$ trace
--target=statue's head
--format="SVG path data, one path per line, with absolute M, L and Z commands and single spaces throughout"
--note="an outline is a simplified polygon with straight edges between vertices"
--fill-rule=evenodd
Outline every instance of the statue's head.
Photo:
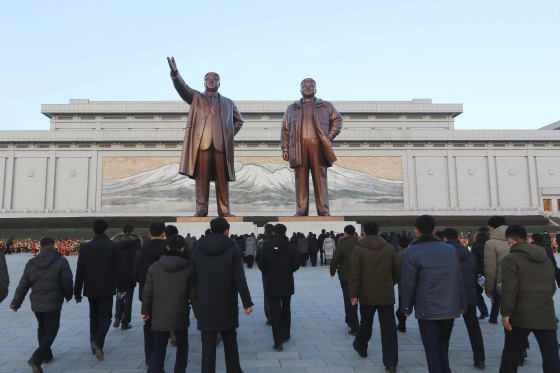
M 205 75 L 204 79 L 205 83 L 205 87 L 206 91 L 211 92 L 217 92 L 219 87 L 220 87 L 220 78 L 218 74 L 213 72 L 210 72 Z
M 316 87 L 316 83 L 313 79 L 309 78 L 306 78 L 301 82 L 300 87 L 300 91 L 303 97 L 306 98 L 313 98 L 315 95 L 317 91 Z

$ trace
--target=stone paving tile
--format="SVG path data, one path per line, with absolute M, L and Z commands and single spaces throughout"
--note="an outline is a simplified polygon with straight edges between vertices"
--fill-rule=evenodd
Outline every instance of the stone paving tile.
M 344 321 L 344 311 L 339 281 L 331 279 L 327 269 L 306 267 L 296 272 L 296 293 L 292 299 L 292 339 L 283 345 L 284 352 L 273 351 L 272 329 L 266 325 L 263 310 L 262 285 L 260 273 L 256 268 L 245 271 L 254 304 L 253 314 L 247 316 L 240 312 L 240 327 L 237 331 L 241 365 L 245 373 L 370 373 L 385 372 L 382 359 L 380 328 L 376 319 L 371 340 L 368 346 L 368 359 L 361 358 L 352 347 L 353 337 L 347 334 L 348 329 Z M 125 331 L 111 327 L 105 343 L 105 361 L 99 362 L 92 354 L 89 345 L 89 324 L 87 299 L 80 303 L 71 302 L 63 306 L 61 327 L 53 349 L 55 361 L 42 367 L 46 373 L 139 373 L 147 371 L 144 360 L 142 323 L 140 319 L 140 304 L 135 293 L 133 308 L 132 329 Z M 36 320 L 27 300 L 16 314 L 5 308 L 0 309 L 0 373 L 31 373 L 27 361 L 36 347 Z M 399 343 L 399 373 L 428 373 L 424 351 L 416 320 L 412 318 L 407 321 L 407 333 L 398 333 Z M 473 365 L 471 348 L 463 319 L 456 319 L 449 349 L 451 369 L 456 373 L 480 372 Z M 486 319 L 481 322 L 486 354 L 486 372 L 497 372 L 500 363 L 504 337 L 501 325 L 489 324 Z M 189 332 L 189 364 L 186 372 L 200 372 L 201 345 L 199 332 L 193 318 Z M 6 257 L 12 281 L 7 301 L 11 300 L 24 266 L 31 255 L 19 254 Z M 524 367 L 519 369 L 519 373 L 542 372 L 542 362 L 536 341 L 532 335 L 529 339 L 531 346 Z M 173 371 L 177 350 L 169 344 L 165 364 L 166 371 Z M 217 372 L 225 373 L 223 345 L 217 348 Z M 71 268 L 75 271 L 77 257 L 69 257 Z M 555 298 L 555 305 L 560 306 L 560 291 Z

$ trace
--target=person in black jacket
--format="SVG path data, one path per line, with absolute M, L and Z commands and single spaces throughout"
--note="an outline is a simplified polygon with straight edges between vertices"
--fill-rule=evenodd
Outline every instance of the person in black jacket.
M 133 328 L 130 324 L 133 298 L 136 285 L 136 282 L 132 276 L 132 271 L 134 256 L 137 251 L 141 248 L 142 238 L 134 234 L 134 228 L 130 223 L 123 226 L 123 232 L 113 237 L 112 240 L 119 243 L 123 262 L 124 277 L 126 290 L 124 297 L 117 297 L 115 301 L 115 321 L 113 325 L 116 329 L 122 322 L 121 330 L 127 330 Z
M 9 275 L 4 252 L 0 249 L 0 303 L 7 297 L 9 290 Z
M 142 303 L 142 296 L 146 280 L 147 273 L 149 268 L 160 259 L 163 254 L 167 251 L 167 244 L 165 240 L 165 224 L 162 222 L 152 222 L 149 228 L 149 235 L 150 239 L 146 241 L 141 249 L 137 251 L 134 257 L 132 275 L 135 281 L 139 283 L 139 299 Z M 152 320 L 148 318 L 144 323 L 143 328 L 144 338 L 145 364 L 149 364 L 154 342 L 154 335 L 151 328 Z
M 558 273 L 559 271 L 557 262 L 554 256 L 554 254 L 552 248 L 547 246 L 546 244 L 546 240 L 543 234 L 537 233 L 533 233 L 532 238 L 532 243 L 545 249 L 547 257 L 550 259 L 554 266 L 555 270 L 555 277 L 558 287 L 560 287 L 560 285 Z
M 485 356 L 483 339 L 476 313 L 477 299 L 477 281 L 479 269 L 474 255 L 469 251 L 467 247 L 463 246 L 458 238 L 458 232 L 453 228 L 447 228 L 443 230 L 444 242 L 455 248 L 458 256 L 463 280 L 463 284 L 467 305 L 467 311 L 462 315 L 469 337 L 473 353 L 474 366 L 480 369 L 485 369 Z
M 258 267 L 266 278 L 266 292 L 269 298 L 272 322 L 272 330 L 274 342 L 273 348 L 277 351 L 283 351 L 282 344 L 288 341 L 291 337 L 290 333 L 291 321 L 291 312 L 290 307 L 291 297 L 294 293 L 294 280 L 293 273 L 299 269 L 300 265 L 300 257 L 296 248 L 285 236 L 287 229 L 285 225 L 281 224 L 274 225 L 274 235 L 271 240 L 264 244 L 261 255 L 258 258 Z
M 320 256 L 320 265 L 323 266 L 324 264 L 324 255 L 323 244 L 326 237 L 327 237 L 325 229 L 322 229 L 321 233 L 318 238 L 318 244 Z
M 217 332 L 222 335 L 224 347 L 226 368 L 228 372 L 241 372 L 238 350 L 236 329 L 239 325 L 238 293 L 241 298 L 243 306 L 247 315 L 251 314 L 253 305 L 247 284 L 240 249 L 234 242 L 229 239 L 229 224 L 225 218 L 219 217 L 212 220 L 210 224 L 212 234 L 199 241 L 194 253 L 189 270 L 189 278 L 197 286 L 197 328 L 201 331 L 202 353 L 201 372 L 206 373 L 215 373 L 216 359 L 216 346 Z
M 266 224 L 264 227 L 265 238 L 257 244 L 257 249 L 255 260 L 258 266 L 258 259 L 262 252 L 265 243 L 270 241 L 273 236 L 274 231 L 274 225 L 270 224 Z M 270 307 L 269 300 L 268 296 L 266 292 L 266 277 L 264 273 L 262 275 L 263 292 L 264 298 L 264 309 L 265 315 L 267 319 L 266 325 L 272 326 L 272 320 L 270 314 Z
M 41 364 L 50 362 L 54 359 L 51 347 L 57 335 L 60 323 L 61 311 L 64 300 L 68 301 L 72 299 L 73 283 L 73 275 L 67 260 L 54 250 L 55 243 L 52 238 L 43 238 L 40 242 L 41 251 L 37 256 L 29 260 L 25 267 L 24 271 L 10 307 L 15 313 L 20 308 L 30 287 L 32 291 L 30 296 L 31 308 L 37 318 L 39 347 L 28 361 L 34 373 L 42 373 Z
M 308 248 L 309 253 L 309 257 L 313 268 L 317 266 L 317 259 L 319 248 L 318 244 L 318 240 L 313 233 L 310 233 L 307 239 L 309 244 L 309 250 Z
M 472 245 L 471 251 L 475 257 L 479 270 L 478 274 L 481 276 L 484 276 L 484 248 L 486 243 L 490 238 L 490 231 L 488 227 L 480 227 L 478 231 L 474 237 L 474 241 Z M 478 308 L 480 312 L 479 319 L 482 320 L 489 316 L 488 309 L 483 296 L 484 289 L 479 285 L 477 280 L 477 298 Z
M 142 321 L 152 320 L 152 329 L 154 333 L 154 346 L 149 365 L 148 373 L 159 373 L 163 370 L 167 344 L 171 331 L 176 336 L 177 346 L 175 367 L 174 372 L 186 372 L 188 357 L 188 333 L 190 309 L 189 304 L 191 304 L 196 318 L 196 288 L 188 279 L 188 273 L 189 261 L 183 257 L 185 241 L 181 235 L 173 235 L 167 239 L 167 250 L 160 259 L 149 268 L 143 293 L 142 312 Z
M 100 219 L 93 222 L 93 231 L 95 235 L 93 239 L 81 245 L 79 252 L 75 282 L 74 293 L 75 298 L 78 303 L 82 301 L 82 287 L 84 296 L 88 297 L 90 321 L 90 339 L 92 351 L 98 360 L 104 361 L 103 349 L 106 335 L 111 325 L 113 300 L 113 296 L 118 292 L 120 296 L 124 296 L 125 286 L 123 264 L 121 254 L 120 245 L 107 237 L 108 223 L 104 220 Z

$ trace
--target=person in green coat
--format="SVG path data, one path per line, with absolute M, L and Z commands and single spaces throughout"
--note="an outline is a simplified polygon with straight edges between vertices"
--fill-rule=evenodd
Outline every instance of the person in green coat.
M 344 228 L 344 237 L 340 240 L 331 262 L 330 269 L 331 278 L 333 277 L 337 271 L 343 294 L 345 309 L 345 321 L 350 328 L 349 334 L 355 336 L 358 332 L 359 327 L 358 310 L 358 305 L 352 305 L 349 295 L 350 263 L 353 249 L 358 243 L 358 239 L 355 235 L 355 228 L 353 225 L 349 225 Z
M 543 361 L 543 372 L 560 372 L 560 361 L 556 331 L 558 328 L 556 320 L 553 297 L 556 291 L 555 274 L 554 267 L 543 248 L 526 242 L 527 238 L 527 231 L 523 226 L 517 225 L 507 227 L 505 234 L 511 252 L 503 258 L 501 267 L 502 287 L 501 307 L 502 323 L 505 329 L 505 341 L 499 373 L 517 373 L 519 357 L 522 352 L 523 345 L 528 336 L 532 332 L 537 340 L 540 348 Z

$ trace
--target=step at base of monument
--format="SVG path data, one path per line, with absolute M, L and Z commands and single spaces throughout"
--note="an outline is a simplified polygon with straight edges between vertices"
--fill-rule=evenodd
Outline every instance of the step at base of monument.
M 282 216 L 278 218 L 278 222 L 338 222 L 343 221 L 346 219 L 342 216 Z
M 216 216 L 212 216 L 214 217 L 177 217 L 176 220 L 178 222 L 188 222 L 190 223 L 209 222 L 214 219 L 218 217 Z M 244 222 L 244 221 L 243 217 L 226 217 L 225 219 L 229 222 Z

